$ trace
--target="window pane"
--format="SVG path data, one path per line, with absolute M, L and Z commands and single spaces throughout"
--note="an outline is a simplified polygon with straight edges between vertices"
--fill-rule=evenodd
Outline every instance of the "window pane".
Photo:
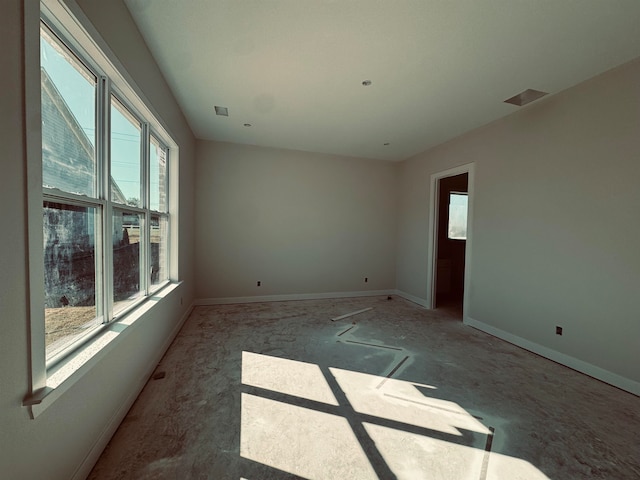
M 97 325 L 96 299 L 95 230 L 98 218 L 94 207 L 80 207 L 44 201 L 43 210 L 44 261 L 45 281 L 45 333 L 47 358 L 66 346 L 77 337 L 86 332 L 89 327 Z
M 151 220 L 151 281 L 152 285 L 160 284 L 168 279 L 167 256 L 167 228 L 168 222 L 166 216 L 152 215 Z
M 150 209 L 158 211 L 166 212 L 167 208 L 166 198 L 167 170 L 167 150 L 155 137 L 151 136 L 150 139 Z
M 111 106 L 111 200 L 121 204 L 142 207 L 141 196 L 141 124 L 116 98 L 112 97 Z
M 142 220 L 142 216 L 136 213 L 114 209 L 113 214 L 113 286 L 114 314 L 127 306 L 141 294 L 140 277 L 141 251 L 140 247 Z
M 468 200 L 468 195 L 465 193 L 450 193 L 449 212 L 448 238 L 455 239 L 466 240 L 467 234 L 467 222 Z
M 46 29 L 42 27 L 40 40 L 41 54 L 42 147 L 43 186 L 60 189 L 67 192 L 96 197 L 95 129 L 96 79 L 80 62 L 73 54 L 54 38 Z

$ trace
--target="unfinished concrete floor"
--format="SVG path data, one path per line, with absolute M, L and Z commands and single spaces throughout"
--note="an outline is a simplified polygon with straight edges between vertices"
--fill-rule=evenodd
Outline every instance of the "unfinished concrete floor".
M 376 479 L 517 480 L 640 479 L 640 398 L 593 379 L 466 326 L 447 312 L 429 311 L 397 297 L 360 298 L 196 307 L 157 369 L 164 377 L 149 381 L 90 475 L 92 480 L 115 479 Z M 370 310 L 335 322 L 329 319 L 371 306 Z

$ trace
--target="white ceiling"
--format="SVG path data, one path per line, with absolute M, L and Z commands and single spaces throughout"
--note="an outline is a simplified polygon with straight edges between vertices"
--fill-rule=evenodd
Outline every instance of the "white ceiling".
M 124 0 L 198 138 L 230 142 L 399 161 L 524 107 L 503 104 L 504 100 L 528 88 L 556 93 L 591 77 L 640 56 L 640 0 L 182 0 Z M 229 117 L 215 116 L 214 105 L 229 107 Z M 362 87 L 363 80 L 372 80 L 372 86 Z

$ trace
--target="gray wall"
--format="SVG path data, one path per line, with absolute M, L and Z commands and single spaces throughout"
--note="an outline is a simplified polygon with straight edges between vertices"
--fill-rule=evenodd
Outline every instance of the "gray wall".
M 208 298 L 340 292 L 393 289 L 395 285 L 396 203 L 396 165 L 387 162 L 213 142 L 199 141 L 197 158 L 196 215 L 197 298 Z M 263 282 L 261 287 L 256 286 L 257 281 Z
M 640 392 L 638 358 L 640 331 L 637 297 L 640 284 L 640 224 L 638 220 L 640 165 L 640 61 L 635 61 L 525 108 L 512 115 L 410 159 L 401 165 L 397 278 L 397 288 L 422 299 L 428 300 L 427 262 L 430 174 L 475 161 L 475 192 L 471 259 L 467 259 L 471 277 L 469 318 L 559 353 L 561 361 L 576 359 L 587 364 L 635 382 L 625 385 Z M 555 336 L 555 325 L 564 327 L 564 336 Z
M 3 478 L 27 479 L 38 478 L 69 480 L 77 472 L 81 477 L 91 465 L 91 456 L 99 454 L 110 431 L 119 421 L 149 375 L 194 295 L 193 268 L 193 195 L 195 142 L 192 134 L 123 4 L 119 2 L 82 1 L 81 6 L 167 125 L 180 147 L 180 218 L 179 243 L 180 279 L 185 282 L 159 306 L 151 309 L 97 365 L 33 421 L 21 403 L 29 388 L 29 311 L 27 229 L 27 165 L 24 141 L 25 129 L 23 62 L 22 1 L 4 0 L 0 17 L 0 57 L 4 72 L 0 77 L 0 87 L 5 94 L 0 95 L 0 131 L 2 146 L 2 174 L 0 178 L 0 207 L 4 228 L 0 229 L 0 240 L 7 248 L 0 250 L 0 320 L 2 327 L 0 339 L 0 471 Z M 37 2 L 26 2 L 36 11 L 27 28 L 27 36 L 37 41 L 38 29 Z M 39 83 L 40 73 L 36 62 L 27 62 L 27 74 Z M 43 230 L 38 218 L 31 228 Z

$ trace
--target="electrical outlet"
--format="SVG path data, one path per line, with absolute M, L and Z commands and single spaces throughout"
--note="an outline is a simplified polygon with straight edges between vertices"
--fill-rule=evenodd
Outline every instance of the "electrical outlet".
M 257 286 L 260 287 L 261 285 L 261 281 L 257 281 Z
M 561 336 L 563 333 L 563 328 L 559 326 L 556 326 L 556 334 Z

